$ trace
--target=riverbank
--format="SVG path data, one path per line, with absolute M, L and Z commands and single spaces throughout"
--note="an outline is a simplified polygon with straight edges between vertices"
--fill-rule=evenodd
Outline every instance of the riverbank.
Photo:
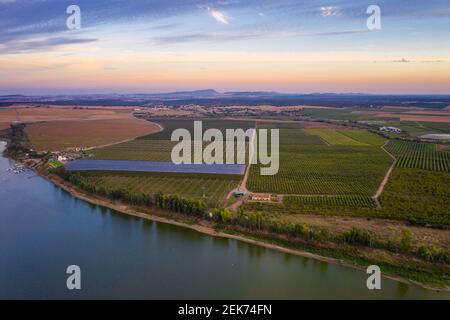
M 170 217 L 164 216 L 168 214 L 161 210 L 155 209 L 147 209 L 137 208 L 126 204 L 89 194 L 66 182 L 57 175 L 40 175 L 54 184 L 77 198 L 92 204 L 105 207 L 113 210 L 119 213 L 144 219 L 189 229 L 210 236 L 235 240 L 293 255 L 309 258 L 320 261 L 358 270 L 359 271 L 365 272 L 365 268 L 361 265 L 347 261 L 353 259 L 339 259 L 320 254 L 321 250 L 314 250 L 319 252 L 319 254 L 297 249 L 287 241 L 278 241 L 281 239 L 273 239 L 248 232 L 236 230 L 217 230 L 215 224 L 203 221 L 191 220 L 182 215 L 171 214 Z M 439 287 L 406 278 L 401 276 L 389 274 L 383 274 L 384 278 L 393 280 L 404 284 L 413 285 L 424 289 L 442 292 L 450 292 L 450 287 Z M 367 262 L 367 267 L 371 264 Z
M 37 173 L 73 196 L 86 202 L 108 208 L 123 214 L 136 217 L 189 229 L 204 234 L 214 237 L 231 239 L 293 255 L 309 258 L 316 260 L 359 270 L 364 272 L 366 267 L 372 264 L 378 264 L 382 267 L 381 261 L 376 260 L 377 256 L 370 256 L 371 259 L 361 259 L 357 256 L 346 254 L 339 245 L 332 248 L 325 248 L 307 243 L 304 245 L 300 245 L 294 240 L 286 236 L 277 236 L 224 226 L 222 230 L 218 230 L 216 224 L 203 220 L 193 219 L 180 214 L 168 213 L 159 209 L 139 208 L 84 192 L 73 185 L 65 181 L 58 176 L 49 174 L 44 169 Z M 450 292 L 449 288 L 443 288 L 436 286 L 437 281 L 430 281 L 431 285 L 424 282 L 416 281 L 410 279 L 429 279 L 430 273 L 425 272 L 424 277 L 417 277 L 419 270 L 413 268 L 412 273 L 410 266 L 399 264 L 397 260 L 395 265 L 389 265 L 381 270 L 389 270 L 389 274 L 384 274 L 384 277 L 398 282 L 436 291 L 441 291 Z M 431 273 L 432 277 L 436 278 L 436 273 Z M 408 273 L 414 275 L 408 279 Z M 438 283 L 443 286 L 443 280 Z M 365 253 L 371 249 L 364 249 Z

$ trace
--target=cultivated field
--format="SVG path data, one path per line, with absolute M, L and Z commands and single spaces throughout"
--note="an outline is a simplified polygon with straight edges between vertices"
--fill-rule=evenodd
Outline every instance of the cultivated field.
M 46 150 L 54 151 L 77 147 L 90 147 L 107 145 L 134 138 L 156 132 L 160 130 L 159 126 L 150 122 L 133 118 L 126 118 L 122 119 L 101 120 L 61 121 L 44 122 L 29 124 L 26 128 L 26 132 L 31 148 L 39 151 Z
M 203 200 L 209 206 L 214 207 L 223 205 L 230 190 L 235 189 L 238 185 L 241 177 L 229 175 L 188 174 L 149 173 L 122 173 L 100 172 L 81 173 L 86 183 L 93 185 L 102 186 L 106 189 L 124 189 L 136 194 L 144 194 L 153 195 L 160 192 L 166 195 L 177 195 L 189 199 Z
M 397 167 L 406 168 L 422 169 L 436 171 L 443 171 L 448 172 L 450 169 L 450 152 L 446 151 L 438 151 L 436 145 L 427 143 L 421 143 L 401 141 L 390 141 L 386 148 L 386 149 L 398 159 Z
M 384 216 L 419 223 L 426 223 L 450 225 L 450 188 L 449 186 L 450 176 L 449 172 L 423 170 L 419 169 L 403 168 L 396 168 L 386 187 L 385 191 L 381 197 L 381 201 L 383 208 L 382 212 Z
M 319 210 L 326 208 L 336 209 L 337 208 L 375 208 L 375 203 L 370 196 L 352 195 L 348 196 L 289 196 L 284 198 L 284 203 L 288 206 L 294 206 L 298 208 L 305 209 L 310 211 Z
M 323 139 L 326 143 L 330 145 L 353 146 L 363 146 L 367 144 L 361 142 L 352 138 L 351 138 L 349 134 L 344 134 L 345 131 L 340 131 L 325 129 L 320 130 L 316 129 L 306 129 L 305 131 L 311 135 L 317 136 Z
M 152 175 L 146 174 L 142 176 L 133 176 L 133 185 L 125 184 L 130 181 L 130 173 L 116 173 L 112 175 L 108 173 L 96 173 L 95 180 L 109 187 L 116 187 L 124 185 L 132 191 L 153 194 L 159 191 L 169 195 L 178 195 L 184 197 L 205 200 L 210 206 L 223 205 L 229 192 L 237 187 L 242 177 L 227 175 L 209 175 L 203 174 L 189 175 L 171 174 L 169 178 L 164 175 Z M 170 141 L 173 130 L 184 128 L 193 133 L 193 119 L 184 120 L 178 119 L 171 120 L 161 119 L 156 121 L 165 129 L 161 132 L 141 137 L 132 141 L 92 150 L 91 152 L 94 159 L 125 160 L 171 161 L 172 148 L 178 143 Z M 203 129 L 214 128 L 220 129 L 249 128 L 254 127 L 254 121 L 235 121 L 207 120 L 203 123 Z M 204 142 L 204 147 L 210 143 Z M 223 151 L 226 152 L 226 144 Z M 206 192 L 206 198 L 202 197 Z
M 281 131 L 280 144 L 280 171 L 274 176 L 260 176 L 259 165 L 252 166 L 247 186 L 249 190 L 256 192 L 269 192 L 277 194 L 300 195 L 350 195 L 373 196 L 392 160 L 379 146 L 372 146 L 367 143 L 381 144 L 381 140 L 368 133 L 356 133 L 352 138 L 333 130 L 315 130 L 285 129 Z

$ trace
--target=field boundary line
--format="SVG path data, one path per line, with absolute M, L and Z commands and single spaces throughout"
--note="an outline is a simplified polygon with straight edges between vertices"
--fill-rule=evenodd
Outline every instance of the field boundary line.
M 104 145 L 90 147 L 85 150 L 91 151 L 89 150 L 104 148 L 120 144 L 133 141 L 140 137 L 141 136 L 138 136 L 124 140 Z M 150 121 L 143 119 L 136 118 L 137 120 L 141 120 L 154 124 L 160 128 L 160 130 L 156 132 L 149 134 L 152 135 L 164 131 L 164 127 L 160 124 L 159 123 Z

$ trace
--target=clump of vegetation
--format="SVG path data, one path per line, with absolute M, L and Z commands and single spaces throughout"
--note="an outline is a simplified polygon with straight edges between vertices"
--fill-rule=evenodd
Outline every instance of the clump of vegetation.
M 411 250 L 412 244 L 411 246 L 412 238 L 411 231 L 407 229 L 403 229 L 405 230 L 402 230 L 402 234 L 400 242 L 400 249 L 403 251 L 407 252 Z
M 435 262 L 449 264 L 450 262 L 450 249 L 444 250 L 439 250 L 439 249 L 432 246 L 423 246 L 419 248 L 417 253 L 424 259 L 430 262 L 437 263 Z
M 24 143 L 27 139 L 26 137 L 25 130 L 26 124 L 15 124 L 10 126 L 10 132 L 8 136 L 10 141 L 5 151 L 8 156 L 14 159 L 18 159 L 25 154 L 30 152 L 29 148 L 24 147 Z
M 358 228 L 353 227 L 350 231 L 346 232 L 344 232 L 341 236 L 342 241 L 349 244 L 355 244 L 367 246 L 372 247 L 373 243 L 373 239 L 371 234 L 367 231 L 358 229 Z

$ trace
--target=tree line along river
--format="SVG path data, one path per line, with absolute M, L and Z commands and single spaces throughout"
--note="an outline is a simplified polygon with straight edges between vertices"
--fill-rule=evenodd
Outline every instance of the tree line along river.
M 366 286 L 367 275 L 362 271 L 292 255 L 228 239 L 216 238 L 178 227 L 128 216 L 103 207 L 92 205 L 76 198 L 30 171 L 17 174 L 6 171 L 15 165 L 4 157 L 0 157 L 0 299 L 45 299 L 49 298 L 68 299 L 132 299 L 362 299 L 450 299 L 450 294 L 430 291 L 383 278 L 381 291 L 369 291 Z M 66 267 L 77 264 L 81 269 L 81 290 L 68 290 L 66 286 Z M 5 143 L 0 141 L 0 153 L 5 147 Z

